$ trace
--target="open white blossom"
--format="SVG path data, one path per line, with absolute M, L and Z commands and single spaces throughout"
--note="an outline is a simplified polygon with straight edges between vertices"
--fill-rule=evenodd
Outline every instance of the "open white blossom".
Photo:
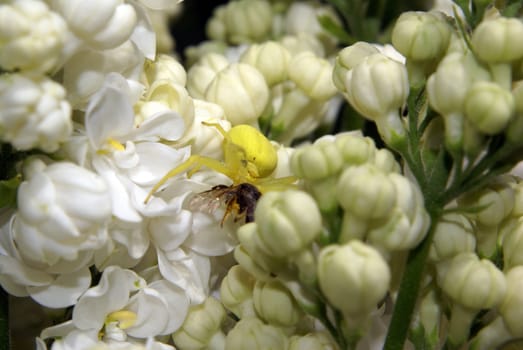
M 18 191 L 18 211 L 4 227 L 5 231 L 0 266 L 5 273 L 2 282 L 5 288 L 16 295 L 29 295 L 38 302 L 49 307 L 62 307 L 72 305 L 89 285 L 91 278 L 88 268 L 94 251 L 107 243 L 107 226 L 111 213 L 111 203 L 107 191 L 107 184 L 98 176 L 89 170 L 67 162 L 61 162 L 45 165 L 40 159 L 33 159 L 26 165 L 25 178 Z
M 73 310 L 72 320 L 43 330 L 40 338 L 61 338 L 64 343 L 64 349 L 70 349 L 76 346 L 94 343 L 99 339 L 113 343 L 121 343 L 125 345 L 128 340 L 137 339 L 146 339 L 158 335 L 169 334 L 178 329 L 183 322 L 189 306 L 188 300 L 183 291 L 164 280 L 157 280 L 149 283 L 132 271 L 112 266 L 106 269 L 102 275 L 99 284 L 87 290 L 78 301 Z
M 72 133 L 71 107 L 66 98 L 66 92 L 61 85 L 44 76 L 17 74 L 5 74 L 0 77 L 0 124 L 0 139 L 6 142 L 10 142 L 17 150 L 28 150 L 34 148 L 39 148 L 47 152 L 53 152 L 57 150 L 60 143 L 65 141 Z

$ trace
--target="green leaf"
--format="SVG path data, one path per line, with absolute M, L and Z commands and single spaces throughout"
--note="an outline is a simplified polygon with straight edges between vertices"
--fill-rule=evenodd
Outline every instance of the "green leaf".
M 523 2 L 522 4 L 520 0 L 514 0 L 505 7 L 501 12 L 503 16 L 508 17 L 516 17 L 518 16 L 520 11 L 523 7 Z
M 354 43 L 355 39 L 348 33 L 337 23 L 328 15 L 318 15 L 318 20 L 323 29 L 332 35 L 337 38 L 344 44 L 348 45 Z
M 420 323 L 419 325 L 410 331 L 409 338 L 413 345 L 414 345 L 414 349 L 419 350 L 432 350 L 437 348 L 438 340 L 438 333 L 432 334 L 427 335 L 425 329 Z
M 10 179 L 0 181 L 0 208 L 6 207 L 10 207 L 15 208 L 16 206 L 16 199 L 18 187 L 21 181 L 21 177 L 18 175 Z

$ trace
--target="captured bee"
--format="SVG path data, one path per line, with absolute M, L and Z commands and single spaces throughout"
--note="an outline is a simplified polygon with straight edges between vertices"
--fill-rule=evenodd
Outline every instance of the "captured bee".
M 221 222 L 222 226 L 226 218 L 232 214 L 235 222 L 245 217 L 245 222 L 254 222 L 254 211 L 258 200 L 262 193 L 271 190 L 280 190 L 288 188 L 298 180 L 293 176 L 274 178 L 270 176 L 277 166 L 278 157 L 275 148 L 265 136 L 252 126 L 246 125 L 236 125 L 227 132 L 217 123 L 203 123 L 206 125 L 214 127 L 224 138 L 222 145 L 224 156 L 223 161 L 199 155 L 192 155 L 184 162 L 167 173 L 150 191 L 144 201 L 145 204 L 170 178 L 186 171 L 189 177 L 203 167 L 209 168 L 225 175 L 232 180 L 233 185 L 229 186 L 223 185 L 218 185 L 207 191 L 197 194 L 191 201 L 189 205 L 194 210 L 206 209 L 211 212 L 223 204 L 227 210 Z
M 228 186 L 224 185 L 218 185 L 207 191 L 201 192 L 191 200 L 190 205 L 191 209 L 196 210 L 206 209 L 210 212 L 214 212 L 221 204 L 225 205 L 225 213 L 221 221 L 221 227 L 226 220 L 232 213 L 235 223 L 243 219 L 246 223 L 254 221 L 254 212 L 257 202 L 262 193 L 254 185 L 247 183 L 240 183 L 242 184 Z

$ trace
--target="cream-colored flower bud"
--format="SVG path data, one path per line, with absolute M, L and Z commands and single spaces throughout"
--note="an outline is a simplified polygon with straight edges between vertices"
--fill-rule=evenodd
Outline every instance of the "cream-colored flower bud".
M 257 205 L 255 213 L 256 221 L 258 228 L 257 242 L 259 247 L 267 254 L 271 256 L 283 258 L 299 253 L 306 248 L 318 237 L 321 232 L 322 226 L 322 221 L 320 212 L 313 198 L 305 192 L 297 190 L 289 190 L 280 192 L 268 192 L 261 197 Z
M 52 8 L 62 15 L 71 31 L 80 39 L 87 43 L 92 48 L 100 50 L 114 48 L 120 45 L 129 39 L 135 28 L 138 19 L 134 7 L 130 4 L 124 3 L 124 0 L 99 0 L 86 2 L 79 0 L 51 0 Z
M 438 12 L 417 12 L 412 11 L 402 13 L 397 20 L 392 31 L 392 43 L 397 50 L 409 60 L 418 61 L 434 60 L 442 56 L 445 52 L 449 44 L 450 36 L 452 29 L 442 13 Z
M 373 164 L 377 167 L 384 172 L 389 173 L 401 173 L 401 167 L 394 155 L 391 151 L 385 148 L 377 150 L 375 155 Z
M 223 157 L 223 137 L 220 133 L 216 132 L 216 128 L 203 124 L 203 122 L 218 123 L 227 133 L 231 128 L 231 124 L 224 117 L 222 108 L 216 104 L 197 99 L 193 99 L 195 117 L 191 126 L 185 129 L 184 135 L 180 139 L 176 141 L 176 145 L 181 147 L 190 145 L 192 154 L 197 154 L 213 158 L 220 159 Z
M 244 52 L 240 58 L 240 62 L 249 64 L 259 70 L 263 75 L 269 87 L 277 84 L 287 79 L 289 64 L 291 57 L 290 52 L 280 43 L 273 41 L 267 41 L 260 44 L 253 44 Z
M 221 303 L 212 297 L 209 297 L 201 304 L 191 306 L 183 324 L 176 332 L 172 334 L 172 338 L 177 347 L 184 349 L 191 349 L 214 348 L 211 346 L 221 344 L 223 349 L 224 337 L 220 327 L 226 316 L 225 311 Z
M 293 81 L 299 88 L 307 94 L 310 98 L 320 100 L 326 100 L 334 96 L 337 90 L 332 81 L 332 74 L 333 66 L 325 59 L 321 58 L 310 52 L 303 52 L 293 57 L 289 65 L 289 79 Z
M 213 80 L 218 72 L 225 68 L 230 64 L 227 58 L 221 54 L 211 52 L 202 56 L 187 72 L 187 89 L 193 98 L 204 99 L 206 89 Z
M 520 218 L 508 220 L 504 222 L 500 231 L 500 235 L 502 237 L 502 245 L 503 253 L 504 269 L 506 270 L 519 265 L 523 265 L 523 219 L 521 216 Z
M 313 131 L 320 123 L 324 118 L 326 111 L 327 105 L 326 101 L 320 100 L 313 100 L 303 91 L 297 87 L 281 86 L 287 84 L 283 84 L 274 88 L 272 92 L 272 102 L 274 110 L 274 114 L 271 119 L 271 132 L 275 140 L 284 144 L 289 144 L 296 138 L 304 136 Z
M 206 32 L 207 36 L 214 41 L 223 41 L 223 42 L 227 40 L 227 30 L 225 22 L 226 5 L 219 5 L 214 9 L 212 17 L 207 21 L 206 26 Z
M 396 204 L 398 193 L 396 193 L 396 188 L 388 175 L 370 163 L 367 163 L 359 166 L 351 166 L 344 170 L 338 181 L 337 192 L 337 197 L 340 204 L 345 210 L 363 219 L 381 219 L 387 217 Z
M 321 290 L 330 304 L 348 317 L 361 317 L 374 310 L 386 294 L 388 290 L 391 276 L 387 263 L 376 249 L 360 241 L 355 240 L 343 245 L 329 245 L 321 250 L 318 259 L 318 281 Z
M 37 71 L 43 73 L 55 69 L 61 56 L 67 33 L 67 25 L 61 17 L 49 9 L 44 1 L 13 1 L 0 5 L 0 66 L 5 70 Z
M 462 214 L 450 213 L 443 216 L 439 221 L 436 226 L 429 255 L 431 260 L 435 261 L 439 261 L 451 258 L 456 255 L 462 252 L 475 252 L 476 240 L 473 233 L 474 229 L 469 219 Z
M 487 226 L 498 226 L 511 212 L 515 203 L 515 192 L 513 187 L 509 184 L 500 179 L 500 181 L 469 194 L 459 200 L 460 204 L 466 207 L 475 207 L 480 208 L 478 212 L 471 214 L 480 224 Z
M 182 86 L 185 86 L 187 81 L 187 74 L 182 64 L 173 57 L 166 54 L 158 54 L 154 62 L 150 61 L 146 61 L 144 68 L 144 75 L 147 85 L 151 85 L 157 80 L 167 80 Z
M 301 320 L 303 313 L 297 304 L 296 301 L 288 289 L 281 283 L 276 280 L 265 282 L 257 281 L 254 287 L 253 294 L 254 307 L 259 318 L 271 325 L 283 327 L 291 327 L 296 325 Z
M 334 142 L 325 139 L 323 140 L 319 139 L 314 144 L 301 147 L 296 149 L 291 158 L 291 169 L 294 174 L 302 178 L 309 180 L 317 180 L 324 179 L 339 172 L 343 165 L 343 158 L 338 148 Z
M 308 33 L 318 38 L 328 52 L 334 49 L 337 41 L 339 40 L 323 29 L 317 17 L 327 17 L 335 23 L 341 26 L 341 21 L 332 7 L 328 6 L 323 6 L 310 2 L 293 2 L 286 11 L 284 22 L 285 32 L 289 34 Z
M 257 42 L 262 41 L 270 35 L 273 15 L 270 3 L 265 0 L 238 0 L 240 1 L 229 2 L 226 6 L 224 15 L 223 15 L 228 41 L 234 44 Z
M 453 259 L 443 261 L 437 265 L 438 283 L 446 294 L 451 297 L 453 301 L 467 308 L 474 310 L 486 309 L 494 307 L 502 302 L 506 291 L 506 282 L 505 277 L 501 271 L 489 260 L 483 259 L 480 260 L 476 254 L 468 252 L 457 254 Z
M 246 350 L 244 349 L 256 350 L 275 349 L 282 350 L 287 349 L 288 343 L 288 339 L 287 337 L 281 328 L 265 324 L 259 319 L 253 317 L 249 318 L 241 319 L 227 335 L 225 343 L 225 349 L 230 350 Z
M 374 223 L 368 233 L 368 240 L 373 244 L 384 248 L 391 251 L 411 249 L 418 245 L 423 239 L 427 233 L 430 222 L 430 217 L 425 208 L 423 196 L 418 186 L 413 183 L 403 175 L 395 173 L 390 173 L 389 178 L 394 185 L 397 196 L 396 204 L 387 216 L 384 221 Z
M 497 17 L 493 19 L 485 19 L 477 26 L 472 34 L 471 42 L 475 53 L 480 59 L 490 63 L 507 62 L 523 57 L 523 42 L 520 40 L 523 35 L 523 22 L 518 18 Z
M 523 289 L 523 266 L 518 266 L 511 269 L 507 272 L 505 277 L 506 279 L 507 289 L 502 302 L 499 307 L 499 311 L 503 318 L 504 323 L 514 337 L 523 337 L 523 320 L 522 316 L 523 304 L 523 293 L 521 292 Z
M 252 275 L 239 265 L 231 267 L 222 281 L 220 289 L 220 299 L 224 306 L 240 318 L 243 318 L 255 315 L 252 297 L 254 286 L 256 281 Z
M 193 100 L 189 95 L 187 91 L 183 86 L 167 80 L 156 80 L 149 88 L 143 100 L 134 107 L 137 115 L 135 122 L 139 123 L 152 117 L 155 113 L 166 109 L 178 112 L 184 121 L 184 125 L 186 130 L 190 128 L 194 121 L 194 104 Z
M 454 52 L 444 57 L 439 64 L 435 73 L 430 76 L 427 82 L 427 90 L 429 102 L 431 106 L 444 117 L 445 125 L 445 142 L 447 147 L 453 151 L 461 151 L 463 147 L 464 121 L 464 104 L 465 98 L 470 87 L 475 81 L 481 81 L 490 80 L 490 73 L 478 63 L 471 52 Z
M 349 133 L 343 133 L 336 135 L 335 144 L 342 156 L 345 163 L 351 165 L 359 165 L 365 163 L 374 159 L 376 154 L 376 147 L 374 141 L 369 137 L 363 137 L 360 135 L 347 132 Z
M 291 337 L 290 340 L 288 350 L 339 350 L 339 346 L 332 338 L 328 333 L 320 331 L 316 332 L 310 333 L 303 335 L 296 335 Z
M 481 81 L 473 84 L 466 95 L 465 101 L 465 115 L 474 127 L 486 134 L 491 135 L 501 132 L 507 125 L 514 113 L 515 109 L 515 104 L 513 96 L 511 93 L 495 83 L 486 81 Z
M 188 68 L 192 67 L 199 59 L 206 55 L 211 53 L 215 53 L 225 55 L 228 48 L 227 44 L 222 41 L 214 41 L 206 41 L 202 42 L 196 46 L 190 46 L 185 49 L 184 53 L 186 58 L 185 62 L 185 66 Z
M 224 110 L 225 115 L 232 125 L 247 124 L 255 124 L 269 102 L 269 89 L 262 74 L 256 69 L 248 64 L 240 63 L 235 63 L 218 72 L 205 91 L 205 99 L 221 106 Z
M 325 57 L 325 50 L 322 44 L 317 37 L 309 33 L 300 32 L 294 35 L 286 35 L 282 37 L 279 41 L 285 48 L 287 48 L 292 55 L 296 55 L 302 52 L 308 51 L 312 52 L 319 57 Z
M 350 70 L 363 61 L 364 58 L 373 54 L 379 53 L 379 50 L 374 46 L 366 42 L 360 41 L 339 51 L 336 57 L 333 72 L 333 81 L 337 89 L 342 92 L 346 92 L 345 80 L 348 72 Z
M 367 118 L 376 122 L 378 130 L 386 143 L 393 147 L 402 143 L 407 135 L 399 114 L 400 107 L 404 104 L 409 93 L 409 85 L 406 69 L 404 65 L 382 54 L 378 53 L 366 57 L 348 73 L 345 79 L 346 98 L 357 111 Z
M 46 77 L 20 74 L 3 74 L 0 78 L 0 140 L 11 143 L 17 150 L 28 150 L 34 148 L 38 148 L 46 152 L 55 152 L 61 143 L 67 140 L 72 131 L 71 107 L 66 98 L 66 91 L 61 85 Z
M 287 261 L 283 258 L 276 258 L 272 255 L 269 255 L 262 250 L 259 244 L 258 231 L 258 223 L 253 222 L 241 226 L 237 231 L 238 240 L 240 241 L 240 245 L 237 246 L 234 252 L 235 259 L 240 265 L 244 269 L 258 280 L 267 281 L 272 279 L 271 273 L 277 273 Z

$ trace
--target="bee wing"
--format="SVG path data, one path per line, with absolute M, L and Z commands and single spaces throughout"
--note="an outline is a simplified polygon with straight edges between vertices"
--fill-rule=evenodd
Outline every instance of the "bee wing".
M 218 209 L 222 204 L 226 204 L 228 199 L 227 194 L 228 188 L 213 188 L 213 189 L 203 192 L 197 194 L 190 200 L 189 205 L 190 210 L 207 212 L 212 213 Z

